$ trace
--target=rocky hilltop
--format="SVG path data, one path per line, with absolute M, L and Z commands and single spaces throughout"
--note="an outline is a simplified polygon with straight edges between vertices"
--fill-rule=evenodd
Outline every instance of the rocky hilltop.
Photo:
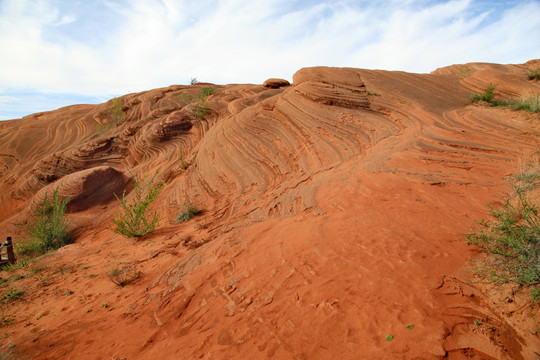
M 488 215 L 487 204 L 501 205 L 512 191 L 511 180 L 519 160 L 538 149 L 537 122 L 526 112 L 468 103 L 469 95 L 496 83 L 495 95 L 505 98 L 540 93 L 540 82 L 528 80 L 524 74 L 540 65 L 538 59 L 519 65 L 475 63 L 445 67 L 428 74 L 327 67 L 301 68 L 291 82 L 271 78 L 262 85 L 177 85 L 124 96 L 99 105 L 76 105 L 0 123 L 0 229 L 16 243 L 25 237 L 13 224 L 27 220 L 31 209 L 57 188 L 61 195 L 70 198 L 67 216 L 76 241 L 17 271 L 25 275 L 11 286 L 24 289 L 24 296 L 3 311 L 14 314 L 14 321 L 0 329 L 5 339 L 2 347 L 24 358 L 55 359 L 207 359 L 254 358 L 301 359 L 372 359 L 423 358 L 532 359 L 540 344 L 538 336 L 530 333 L 533 319 L 515 321 L 504 313 L 517 310 L 519 303 L 509 310 L 496 304 L 472 280 L 470 260 L 479 251 L 463 239 L 477 221 Z M 120 208 L 114 195 L 132 194 L 131 178 L 137 174 L 154 174 L 167 184 L 151 209 L 160 213 L 161 223 L 156 231 L 138 240 L 127 239 L 111 231 L 111 220 Z M 107 269 L 121 262 L 135 264 L 143 275 L 133 284 L 119 288 L 106 277 Z M 173 220 L 189 204 L 205 210 L 201 216 L 179 224 Z

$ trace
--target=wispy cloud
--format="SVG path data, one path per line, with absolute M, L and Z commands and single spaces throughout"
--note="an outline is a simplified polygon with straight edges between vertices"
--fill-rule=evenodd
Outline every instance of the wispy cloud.
M 178 83 L 187 83 L 191 77 L 215 83 L 262 83 L 267 77 L 281 77 L 291 79 L 295 71 L 306 66 L 323 65 L 428 72 L 445 65 L 475 61 L 517 63 L 540 57 L 540 49 L 535 44 L 540 43 L 540 3 L 536 1 L 491 1 L 477 0 L 434 1 L 426 0 L 343 1 L 259 0 L 201 0 L 197 1 L 171 0 L 152 1 L 138 0 L 3 0 L 0 4 L 0 45 L 3 51 L 0 61 L 0 109 L 0 119 L 16 112 L 21 101 L 8 102 L 6 97 L 21 99 L 26 93 L 36 98 L 40 94 L 76 94 L 86 99 L 118 95 Z M 19 110 L 24 114 L 34 106 Z

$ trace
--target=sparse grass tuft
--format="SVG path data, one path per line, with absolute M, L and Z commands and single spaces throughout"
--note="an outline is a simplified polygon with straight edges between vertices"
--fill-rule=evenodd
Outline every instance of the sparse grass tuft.
M 197 208 L 192 205 L 188 205 L 187 207 L 186 205 L 186 210 L 178 214 L 178 215 L 175 221 L 181 223 L 179 222 L 187 221 L 194 217 L 203 213 L 203 210 Z
M 14 323 L 15 321 L 15 315 L 6 313 L 5 312 L 3 308 L 0 312 L 0 328 L 2 328 L 10 325 Z M 1 356 L 0 359 L 3 359 Z
M 503 101 L 493 101 L 490 103 L 494 106 L 500 106 L 508 108 L 515 110 L 523 110 L 527 111 L 531 113 L 540 113 L 540 93 L 535 95 L 530 96 L 526 96 L 519 99 L 514 99 Z
M 10 287 L 4 294 L 2 298 L 3 301 L 8 301 L 8 302 L 22 298 L 23 294 L 24 294 L 24 290 L 12 288 Z
M 527 78 L 530 80 L 539 80 L 540 78 L 540 67 L 538 68 L 537 68 L 528 72 L 527 74 Z
M 29 262 L 29 260 L 27 259 L 18 259 L 15 263 L 12 264 L 8 264 L 2 267 L 2 270 L 7 272 L 11 272 L 20 269 L 24 269 L 28 266 Z
M 184 149 L 180 149 L 179 152 L 180 152 L 179 157 L 180 165 L 183 170 L 187 169 L 188 165 L 184 157 L 183 150 Z
M 43 201 L 37 208 L 32 211 L 32 217 L 27 223 L 18 224 L 28 235 L 30 239 L 26 242 L 18 245 L 18 253 L 25 255 L 37 255 L 42 254 L 52 249 L 57 249 L 66 245 L 72 242 L 71 237 L 67 230 L 68 226 L 64 216 L 69 199 L 60 197 L 58 188 L 56 188 L 51 199 L 46 193 Z
M 139 278 L 141 274 L 133 263 L 126 263 L 124 264 L 120 264 L 115 267 L 108 270 L 107 275 L 112 282 L 117 285 L 123 287 L 133 282 Z
M 524 110 L 533 113 L 540 113 L 540 93 L 538 94 L 527 97 L 522 97 L 521 99 L 504 101 L 496 101 L 492 104 L 510 108 L 516 110 Z
M 127 201 L 126 192 L 123 193 L 122 198 L 117 198 L 121 205 L 121 211 L 112 219 L 115 226 L 112 230 L 119 234 L 123 235 L 130 238 L 141 237 L 151 233 L 159 224 L 159 213 L 148 214 L 148 208 L 153 201 L 157 198 L 164 187 L 165 183 L 156 181 L 157 171 L 149 181 L 146 175 L 141 178 L 138 174 L 133 178 L 134 194 L 130 202 Z

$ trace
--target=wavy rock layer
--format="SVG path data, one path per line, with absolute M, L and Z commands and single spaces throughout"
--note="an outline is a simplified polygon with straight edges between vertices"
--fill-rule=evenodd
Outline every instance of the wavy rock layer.
M 32 200 L 32 208 L 36 207 L 44 201 L 45 197 L 51 198 L 57 188 L 59 196 L 69 199 L 69 204 L 68 211 L 81 211 L 109 201 L 114 198 L 114 194 L 121 194 L 126 184 L 126 180 L 122 173 L 115 169 L 107 166 L 99 166 L 97 167 L 80 171 L 65 176 L 53 184 L 48 185 L 44 187 L 36 193 Z
M 461 274 L 474 250 L 461 239 L 473 224 L 487 214 L 487 203 L 499 204 L 511 193 L 510 180 L 519 159 L 536 150 L 539 143 L 526 113 L 467 103 L 471 91 L 484 91 L 489 84 L 497 82 L 496 95 L 501 98 L 540 92 L 539 82 L 526 80 L 525 72 L 540 65 L 534 61 L 521 65 L 471 64 L 451 66 L 426 74 L 321 67 L 301 69 L 293 76 L 293 85 L 282 79 L 270 79 L 263 85 L 213 85 L 173 86 L 122 97 L 121 123 L 116 125 L 111 102 L 95 106 L 80 105 L 0 123 L 0 214 L 4 231 L 16 231 L 8 224 L 22 217 L 55 188 L 72 199 L 69 211 L 75 225 L 84 223 L 75 244 L 62 249 L 50 262 L 90 264 L 93 273 L 104 272 L 117 261 L 133 261 L 141 268 L 143 277 L 130 287 L 117 289 L 104 277 L 91 277 L 85 267 L 73 269 L 55 285 L 67 287 L 79 296 L 53 302 L 55 291 L 36 291 L 36 298 L 21 311 L 30 315 L 38 305 L 59 316 L 36 320 L 16 319 L 16 350 L 23 355 L 53 358 L 95 354 L 95 358 L 296 358 L 300 359 L 413 358 L 531 358 L 539 339 L 530 336 L 530 329 L 503 316 L 477 286 L 465 283 Z M 162 212 L 162 227 L 138 244 L 115 236 L 107 227 L 118 208 L 113 195 L 128 191 L 131 174 L 156 172 L 169 183 L 152 209 Z M 205 210 L 204 216 L 179 225 L 172 220 L 189 203 Z M 203 100 L 197 98 L 209 86 L 215 91 Z M 103 310 L 102 303 L 112 301 L 113 311 Z M 482 326 L 473 324 L 473 318 L 482 318 Z

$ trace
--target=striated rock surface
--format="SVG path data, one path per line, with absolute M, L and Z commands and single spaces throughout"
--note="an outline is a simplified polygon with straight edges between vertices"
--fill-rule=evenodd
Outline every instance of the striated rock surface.
M 75 242 L 43 260 L 51 276 L 45 287 L 30 276 L 20 281 L 29 299 L 14 305 L 18 315 L 7 336 L 17 355 L 47 359 L 67 358 L 160 359 L 206 358 L 351 359 L 427 358 L 532 359 L 539 342 L 525 313 L 516 321 L 521 304 L 516 300 L 513 319 L 493 303 L 479 285 L 464 281 L 470 259 L 478 252 L 462 238 L 476 222 L 488 214 L 487 204 L 500 205 L 512 191 L 511 180 L 518 162 L 538 149 L 535 123 L 526 112 L 468 104 L 469 95 L 497 82 L 496 97 L 509 98 L 540 92 L 540 83 L 526 79 L 526 72 L 539 66 L 538 60 L 519 65 L 473 64 L 448 66 L 428 74 L 322 67 L 300 69 L 293 77 L 293 85 L 282 79 L 269 79 L 262 85 L 179 85 L 123 96 L 121 114 L 113 114 L 110 102 L 98 105 L 78 105 L 0 123 L 0 230 L 20 242 L 23 236 L 11 223 L 25 219 L 29 209 L 55 190 L 72 199 L 67 214 L 78 234 Z M 132 175 L 155 173 L 168 184 L 150 211 L 159 211 L 163 220 L 158 230 L 137 243 L 114 234 L 109 227 L 119 205 L 113 195 L 130 194 Z M 143 275 L 135 283 L 119 289 L 105 275 L 112 267 L 128 262 L 136 265 Z M 205 210 L 201 217 L 179 224 L 173 219 L 189 204 Z

